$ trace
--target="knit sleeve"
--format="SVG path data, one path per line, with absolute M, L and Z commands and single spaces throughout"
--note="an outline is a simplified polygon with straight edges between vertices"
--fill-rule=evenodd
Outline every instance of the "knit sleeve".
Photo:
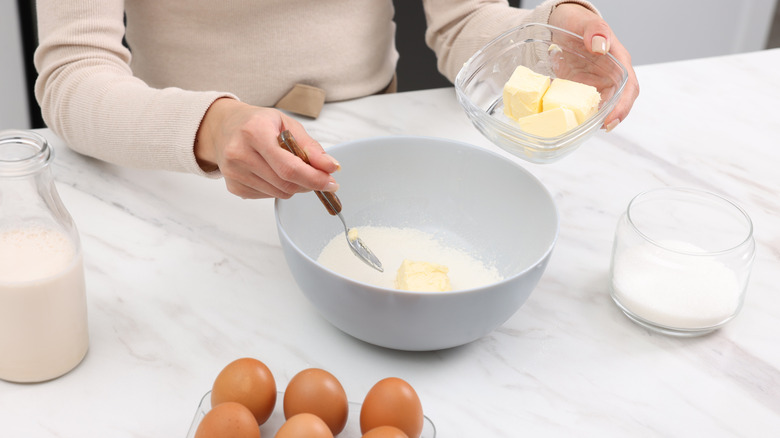
M 597 13 L 596 9 L 591 3 L 581 0 L 548 0 L 533 9 L 522 9 L 510 7 L 507 0 L 424 0 L 425 13 L 427 22 L 426 43 L 436 53 L 439 71 L 452 82 L 465 62 L 478 50 L 491 40 L 503 32 L 520 25 L 530 23 L 547 23 L 554 7 L 562 3 L 577 3 Z
M 205 175 L 196 162 L 193 151 L 194 139 L 203 116 L 213 101 L 221 97 L 235 97 L 231 94 L 214 91 L 196 92 L 173 88 L 154 89 L 133 75 L 130 65 L 131 53 L 122 43 L 125 32 L 123 0 L 39 0 L 37 4 L 39 43 L 34 59 L 39 76 L 35 86 L 35 92 L 45 123 L 75 151 L 106 161 L 127 166 L 188 172 Z

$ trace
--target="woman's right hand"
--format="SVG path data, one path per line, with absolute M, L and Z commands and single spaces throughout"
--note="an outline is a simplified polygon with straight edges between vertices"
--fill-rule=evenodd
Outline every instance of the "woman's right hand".
M 221 98 L 212 103 L 202 121 L 195 140 L 194 153 L 203 171 L 213 171 L 219 169 L 224 177 L 228 191 L 242 198 L 252 199 L 273 197 L 287 199 L 296 193 L 314 190 L 335 192 L 339 186 L 330 174 L 340 169 L 338 162 L 324 151 L 321 145 L 311 138 L 300 123 L 277 110 L 252 106 L 231 98 Z M 297 142 L 308 155 L 310 165 L 280 146 L 277 137 L 283 129 L 290 130 Z

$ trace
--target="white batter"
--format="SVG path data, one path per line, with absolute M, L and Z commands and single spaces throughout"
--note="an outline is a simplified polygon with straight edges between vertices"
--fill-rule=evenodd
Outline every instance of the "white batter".
M 429 233 L 410 228 L 369 227 L 357 227 L 359 237 L 370 248 L 383 264 L 384 272 L 380 272 L 370 267 L 352 253 L 343 233 L 338 234 L 325 246 L 317 260 L 323 266 L 349 278 L 376 286 L 393 289 L 397 271 L 404 259 L 429 262 L 444 265 L 449 268 L 449 276 L 453 291 L 483 286 L 499 281 L 503 278 L 495 267 L 489 266 L 461 250 L 446 246 Z

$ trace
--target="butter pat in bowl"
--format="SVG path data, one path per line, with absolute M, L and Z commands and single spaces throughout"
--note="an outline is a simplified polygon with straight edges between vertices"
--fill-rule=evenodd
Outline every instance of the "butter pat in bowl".
M 402 263 L 397 272 L 395 284 L 396 289 L 409 291 L 428 292 L 446 292 L 452 290 L 452 287 L 448 275 L 449 270 L 446 266 L 434 263 L 422 261 L 416 261 L 405 259 Z
M 534 163 L 552 163 L 571 153 L 599 130 L 608 114 L 613 110 L 623 91 L 628 78 L 627 69 L 610 54 L 600 55 L 587 52 L 582 37 L 562 29 L 544 24 L 528 24 L 511 29 L 485 45 L 465 63 L 455 80 L 457 98 L 475 127 L 488 139 L 511 154 Z M 572 127 L 571 116 L 565 110 L 543 115 L 545 95 L 548 100 L 548 109 L 563 108 L 574 113 L 578 123 Z M 528 121 L 519 121 L 533 115 L 538 116 Z M 595 90 L 597 95 L 586 90 Z
M 562 135 L 582 124 L 597 112 L 601 97 L 597 89 L 592 86 L 560 78 L 552 80 L 548 77 L 534 72 L 524 66 L 518 66 L 504 87 L 503 94 L 504 114 L 515 121 L 524 132 L 541 137 L 554 137 Z

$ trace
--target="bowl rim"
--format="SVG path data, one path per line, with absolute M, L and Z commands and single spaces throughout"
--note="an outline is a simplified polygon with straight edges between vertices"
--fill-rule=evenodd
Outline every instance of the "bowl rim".
M 541 28 L 565 34 L 573 38 L 584 41 L 582 36 L 562 28 L 543 23 L 526 23 L 512 28 L 498 35 L 475 52 L 463 65 L 456 76 L 454 83 L 455 89 L 461 103 L 467 105 L 467 113 L 471 114 L 476 113 L 487 116 L 479 119 L 498 132 L 507 132 L 514 136 L 519 138 L 523 146 L 531 145 L 543 151 L 560 149 L 566 146 L 570 142 L 590 131 L 597 120 L 605 118 L 608 114 L 607 109 L 610 113 L 622 95 L 628 80 L 628 70 L 622 63 L 609 52 L 601 56 L 607 56 L 621 71 L 621 80 L 613 96 L 602 104 L 598 111 L 578 126 L 555 137 L 543 137 L 528 133 L 517 127 L 489 115 L 486 111 L 475 104 L 463 90 L 463 86 L 466 81 L 467 70 L 484 52 L 509 36 L 526 29 Z M 547 41 L 534 38 L 527 38 L 521 42 L 536 41 Z
M 354 279 L 327 268 L 311 257 L 297 245 L 284 228 L 279 213 L 280 207 L 287 199 L 276 198 L 274 202 L 274 216 L 278 232 L 284 236 L 291 247 L 309 263 L 326 272 L 342 279 L 351 284 L 385 293 L 406 295 L 420 297 L 439 297 L 477 293 L 487 288 L 505 284 L 516 278 L 524 275 L 544 262 L 551 254 L 557 243 L 560 233 L 561 216 L 554 198 L 547 187 L 535 175 L 515 161 L 503 155 L 489 149 L 461 141 L 441 137 L 408 135 L 387 135 L 385 136 L 374 136 L 356 139 L 332 145 L 325 150 L 329 153 L 338 149 L 353 148 L 363 143 L 371 143 L 385 141 L 389 138 L 403 141 L 422 140 L 448 143 L 452 145 L 486 153 L 494 158 L 505 161 L 530 177 L 546 195 L 550 202 L 555 218 L 555 230 L 551 240 L 540 256 L 523 269 L 498 281 L 483 286 L 460 289 L 444 292 L 429 292 L 409 291 L 379 286 Z

